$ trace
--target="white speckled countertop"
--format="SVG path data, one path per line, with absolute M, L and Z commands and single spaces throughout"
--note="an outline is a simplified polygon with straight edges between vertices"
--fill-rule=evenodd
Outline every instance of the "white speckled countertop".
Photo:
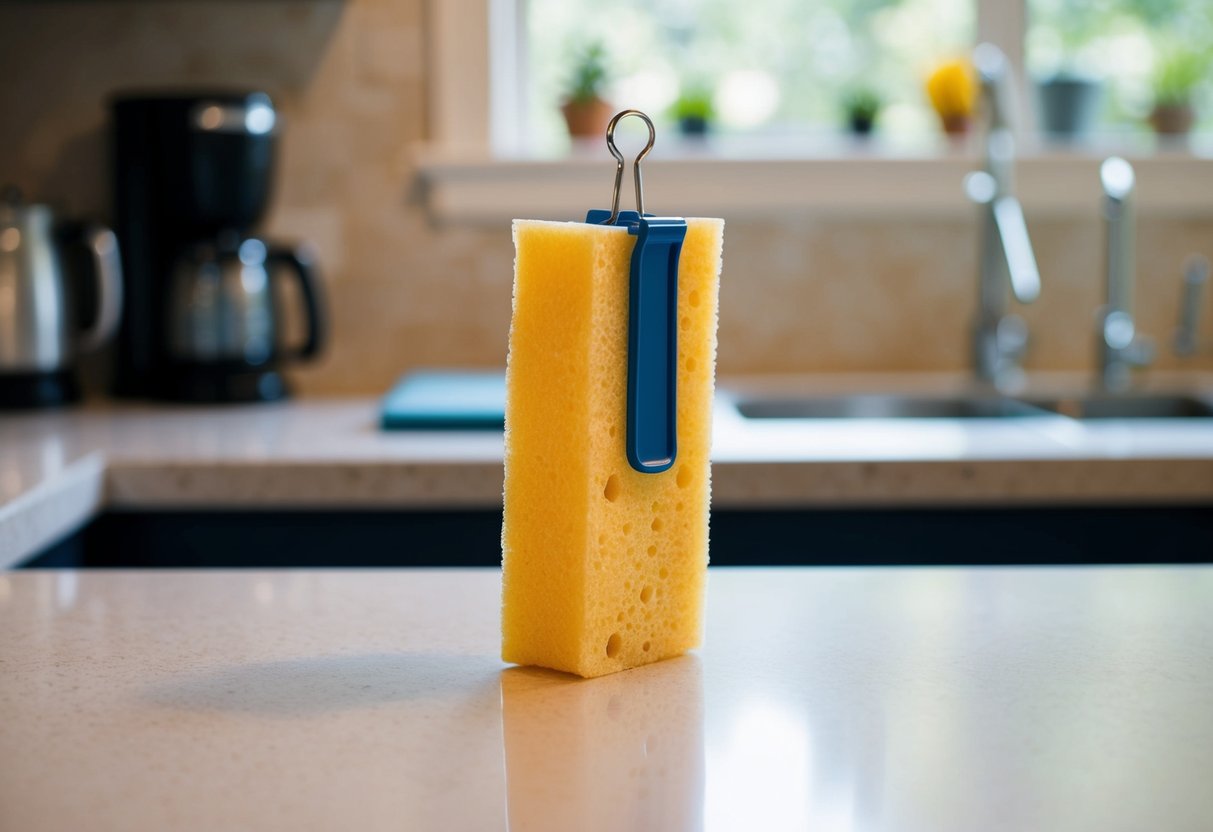
M 499 662 L 499 572 L 492 570 L 113 572 L 40 571 L 0 575 L 0 828 L 30 832 L 57 830 L 469 830 L 851 830 L 917 832 L 1054 830 L 1206 832 L 1213 810 L 1213 567 L 1129 568 L 1046 568 L 713 570 L 709 579 L 705 647 L 694 655 L 586 682 L 550 672 L 506 667 Z
M 384 433 L 377 429 L 377 400 L 320 400 L 278 404 L 213 408 L 110 404 L 56 413 L 0 414 L 0 569 L 19 561 L 90 519 L 105 507 L 311 508 L 490 507 L 501 505 L 501 434 L 493 432 Z M 732 391 L 873 389 L 944 390 L 956 387 L 955 377 L 907 377 L 751 380 L 721 384 L 715 417 L 713 499 L 717 507 L 1068 504 L 1213 503 L 1213 420 L 1079 422 L 1061 417 L 1020 420 L 746 420 L 734 408 Z

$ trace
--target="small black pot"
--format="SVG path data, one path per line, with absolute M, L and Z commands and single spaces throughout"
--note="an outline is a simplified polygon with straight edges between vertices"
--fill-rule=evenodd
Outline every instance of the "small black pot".
M 681 133 L 686 136 L 704 136 L 708 132 L 709 124 L 708 120 L 701 116 L 684 116 L 679 118 L 678 124 Z
M 874 128 L 875 117 L 864 114 L 850 114 L 848 117 L 848 123 L 850 131 L 855 135 L 864 136 L 870 135 Z

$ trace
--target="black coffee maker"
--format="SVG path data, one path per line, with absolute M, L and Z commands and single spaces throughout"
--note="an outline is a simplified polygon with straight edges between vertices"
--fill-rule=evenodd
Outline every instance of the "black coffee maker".
M 324 317 L 317 276 L 306 250 L 280 246 L 251 236 L 251 230 L 264 214 L 273 174 L 277 118 L 271 99 L 261 92 L 203 92 L 186 95 L 121 95 L 112 100 L 115 227 L 121 243 L 126 290 L 115 363 L 114 392 L 120 395 L 183 401 L 235 402 L 279 399 L 289 392 L 280 371 L 283 362 L 313 357 L 324 341 Z M 306 333 L 300 345 L 285 347 L 277 283 L 284 278 L 295 278 L 306 319 Z

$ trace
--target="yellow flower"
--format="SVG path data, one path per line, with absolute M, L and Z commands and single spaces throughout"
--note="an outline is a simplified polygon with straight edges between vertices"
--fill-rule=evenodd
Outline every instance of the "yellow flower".
M 976 82 L 974 70 L 969 61 L 962 59 L 956 59 L 942 63 L 929 77 L 926 83 L 926 89 L 933 107 L 942 119 L 966 117 L 972 115 L 976 94 Z

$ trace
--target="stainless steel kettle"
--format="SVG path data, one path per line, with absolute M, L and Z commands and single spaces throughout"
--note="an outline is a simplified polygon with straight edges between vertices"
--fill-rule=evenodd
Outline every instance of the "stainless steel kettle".
M 24 204 L 17 190 L 9 188 L 0 197 L 0 406 L 33 406 L 62 404 L 79 396 L 72 368 L 79 353 L 99 348 L 115 333 L 122 307 L 121 267 L 116 236 L 107 228 L 97 225 L 64 223 L 47 204 Z M 73 249 L 86 248 L 92 262 L 91 286 L 79 275 L 69 272 Z M 81 320 L 86 306 L 92 306 L 91 320 Z

